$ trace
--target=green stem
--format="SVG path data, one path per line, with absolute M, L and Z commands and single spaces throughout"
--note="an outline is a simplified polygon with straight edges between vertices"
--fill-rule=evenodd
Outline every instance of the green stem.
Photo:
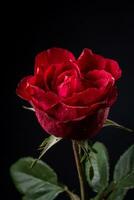
M 98 195 L 97 200 L 107 200 L 109 196 L 112 192 L 113 190 L 114 192 L 115 184 L 114 182 L 111 182 L 107 188 L 100 194 Z
M 85 200 L 85 195 L 84 182 L 84 178 L 82 166 L 80 160 L 79 150 L 79 146 L 77 141 L 73 140 L 72 143 L 74 154 L 76 164 L 79 180 L 80 186 L 81 200 Z
M 66 187 L 65 190 L 66 194 L 67 193 L 71 200 L 80 200 L 80 199 L 77 195 L 72 192 Z

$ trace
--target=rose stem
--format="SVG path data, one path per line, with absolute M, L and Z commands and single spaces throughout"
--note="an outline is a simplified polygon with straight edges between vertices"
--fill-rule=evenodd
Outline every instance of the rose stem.
M 74 155 L 77 169 L 79 179 L 80 189 L 81 196 L 81 200 L 85 200 L 85 196 L 84 183 L 84 178 L 83 173 L 82 166 L 80 161 L 79 148 L 77 141 L 73 140 L 72 139 L 72 143 Z

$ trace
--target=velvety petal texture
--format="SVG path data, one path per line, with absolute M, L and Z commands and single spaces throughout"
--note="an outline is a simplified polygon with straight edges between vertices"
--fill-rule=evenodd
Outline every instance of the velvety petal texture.
M 16 91 L 19 96 L 30 103 L 35 110 L 35 113 L 39 123 L 46 132 L 58 137 L 81 140 L 93 137 L 99 132 L 108 116 L 109 110 L 112 105 L 116 101 L 117 95 L 116 81 L 121 77 L 121 70 L 117 62 L 111 59 L 105 58 L 101 55 L 95 54 L 89 49 L 85 48 L 77 60 L 72 53 L 65 49 L 59 48 L 52 48 L 38 54 L 35 59 L 34 74 L 23 78 L 18 85 Z

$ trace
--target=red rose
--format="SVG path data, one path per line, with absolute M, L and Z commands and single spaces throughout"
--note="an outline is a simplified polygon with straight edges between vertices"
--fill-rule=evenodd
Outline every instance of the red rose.
M 115 84 L 116 80 L 120 78 L 121 74 L 121 70 L 117 62 L 111 59 L 108 59 L 94 53 L 89 49 L 84 49 L 77 61 L 72 53 L 64 49 L 58 48 L 52 48 L 37 55 L 35 61 L 34 75 L 26 77 L 19 83 L 17 90 L 18 95 L 29 102 L 34 108 L 38 120 L 44 130 L 50 134 L 60 137 L 80 140 L 83 139 L 90 138 L 96 134 L 102 127 L 109 113 L 109 109 L 116 99 L 117 93 Z

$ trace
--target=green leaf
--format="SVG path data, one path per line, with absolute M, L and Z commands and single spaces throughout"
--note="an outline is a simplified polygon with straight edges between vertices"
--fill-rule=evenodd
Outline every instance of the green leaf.
M 46 199 L 48 200 L 52 200 L 62 192 L 64 192 L 64 188 L 58 185 L 57 176 L 56 174 L 48 165 L 41 161 L 38 161 L 34 168 L 30 168 L 31 163 L 35 160 L 34 159 L 29 157 L 27 158 L 22 158 L 12 165 L 10 170 L 12 178 L 17 189 L 24 195 L 25 195 L 23 199 L 26 200 L 42 200 Z
M 103 127 L 111 126 L 115 128 L 116 128 L 129 132 L 134 132 L 133 130 L 125 127 L 121 125 L 120 125 L 117 123 L 109 119 L 107 119 L 104 124 Z
M 37 161 L 41 159 L 48 150 L 62 139 L 63 138 L 60 138 L 56 137 L 52 135 L 48 137 L 42 142 L 42 143 L 39 148 L 39 149 L 43 150 L 42 151 L 39 157 L 37 158 L 39 159 L 34 160 L 34 161 L 31 166 L 32 168 L 36 163 Z
M 108 199 L 109 200 L 114 200 L 112 199 L 118 200 L 122 200 L 129 189 L 130 189 L 134 188 L 134 145 L 132 145 L 120 158 L 117 163 L 115 167 L 114 174 L 114 185 L 113 191 L 110 195 Z
M 90 157 L 90 161 L 88 158 L 85 163 L 85 168 L 87 180 L 89 184 L 95 192 L 100 192 L 106 188 L 108 184 L 109 178 L 109 171 L 108 154 L 106 148 L 102 143 L 98 142 L 96 142 L 93 146 L 93 147 L 97 153 L 94 153 L 92 150 L 89 155 Z M 91 175 L 91 168 L 93 171 L 93 178 Z
M 125 188 L 129 188 L 134 187 L 134 145 L 132 145 L 120 158 L 115 167 L 114 174 L 114 180 L 117 185 L 118 183 L 118 186 Z
M 44 184 L 37 186 L 35 184 L 35 187 L 27 192 L 27 194 L 22 198 L 25 200 L 45 200 L 43 199 L 51 200 L 55 199 L 62 191 L 63 193 L 63 189 L 60 187 L 54 185 L 48 184 Z M 35 189 L 36 186 L 36 190 Z
M 112 192 L 108 198 L 108 200 L 123 200 L 127 192 L 127 190 L 119 189 L 115 189 L 114 192 Z
M 110 200 L 123 200 L 123 199 L 127 192 L 127 190 L 116 188 L 115 189 L 115 185 L 112 181 L 111 184 L 109 184 L 107 188 L 92 199 L 90 200 L 101 200 L 105 199 Z

